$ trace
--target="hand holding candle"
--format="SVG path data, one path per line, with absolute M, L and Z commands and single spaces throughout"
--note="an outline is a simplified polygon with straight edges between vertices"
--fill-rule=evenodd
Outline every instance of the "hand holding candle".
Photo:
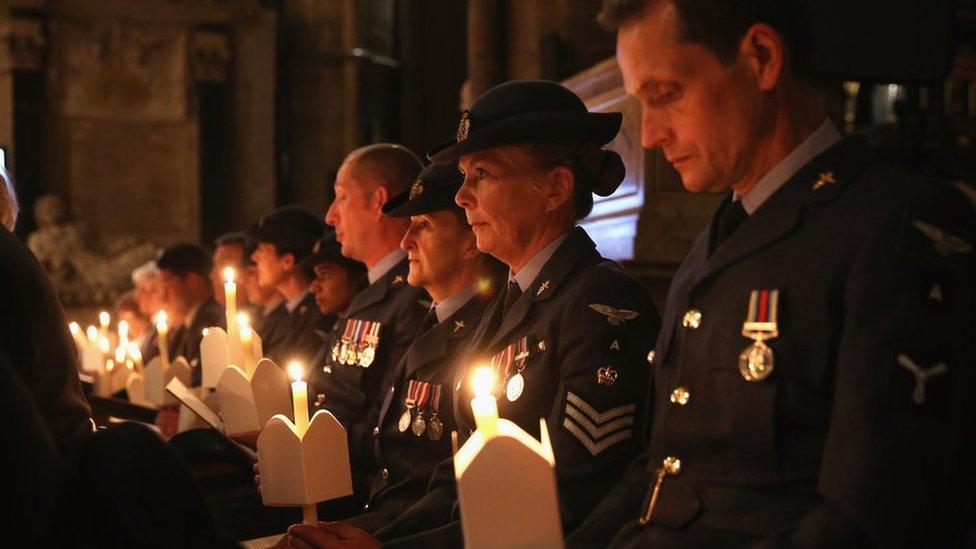
M 477 367 L 471 377 L 472 388 L 475 395 L 471 402 L 477 429 L 485 440 L 499 433 L 497 424 L 498 418 L 497 402 L 491 393 L 496 381 L 494 372 L 486 366 Z

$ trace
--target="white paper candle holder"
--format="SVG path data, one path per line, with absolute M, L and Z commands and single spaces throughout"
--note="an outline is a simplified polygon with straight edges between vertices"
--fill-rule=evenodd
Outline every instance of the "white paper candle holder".
M 465 545 L 469 548 L 563 548 L 563 540 L 556 486 L 555 461 L 545 421 L 541 420 L 541 443 L 510 421 L 499 418 L 494 425 L 498 432 L 486 438 L 481 430 L 477 430 L 455 454 L 454 464 Z
M 292 410 L 288 376 L 282 369 L 269 359 L 261 359 L 258 363 L 253 376 L 249 377 L 241 368 L 234 366 L 226 367 L 220 376 L 216 389 L 217 398 L 227 434 L 231 435 L 258 430 L 278 413 L 291 418 Z
M 164 368 L 163 358 L 156 356 L 144 367 L 143 379 L 145 399 L 158 406 L 165 404 L 173 404 L 178 402 L 173 396 L 166 393 L 165 388 L 171 379 L 178 378 L 185 385 L 191 385 L 192 370 L 188 362 L 182 357 L 174 358 L 168 368 Z
M 264 505 L 279 507 L 312 505 L 352 494 L 352 484 L 347 435 L 346 430 L 331 413 L 325 410 L 319 410 L 314 414 L 304 435 L 300 437 L 292 420 L 284 415 L 275 415 L 266 425 L 256 441 L 261 471 L 261 492 Z
M 212 327 L 208 328 L 201 342 L 202 387 L 211 388 L 216 387 L 225 369 L 232 365 L 238 366 L 241 370 L 246 370 L 246 362 L 243 357 L 243 353 L 239 340 L 235 346 L 231 344 L 230 337 L 222 328 Z M 252 337 L 251 350 L 255 364 L 259 361 L 263 353 L 261 337 L 252 329 Z

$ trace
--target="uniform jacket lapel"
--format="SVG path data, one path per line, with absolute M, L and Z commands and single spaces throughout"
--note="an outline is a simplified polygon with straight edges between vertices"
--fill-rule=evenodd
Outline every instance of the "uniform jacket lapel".
M 810 204 L 824 201 L 834 197 L 843 186 L 862 172 L 873 161 L 873 156 L 866 154 L 866 146 L 857 139 L 849 139 L 835 145 L 804 166 L 764 203 L 705 260 L 692 284 L 691 289 L 739 260 L 765 248 L 792 232 L 801 219 L 803 209 Z M 733 199 L 730 192 L 723 200 L 712 220 L 707 234 L 711 234 L 717 219 L 717 214 Z M 830 182 L 825 182 L 815 190 L 814 186 L 824 174 L 831 174 Z M 707 238 L 704 249 L 707 255 Z
M 535 304 L 546 300 L 553 295 L 555 291 L 568 274 L 583 260 L 597 254 L 595 250 L 595 244 L 583 230 L 577 227 L 572 230 L 567 238 L 557 249 L 528 289 L 522 293 L 502 320 L 499 328 L 492 338 L 488 348 L 493 348 L 500 342 L 504 341 L 522 322 Z M 498 299 L 493 307 L 501 306 Z
M 370 285 L 358 294 L 353 299 L 346 314 L 346 318 L 353 318 L 356 313 L 370 306 L 383 300 L 386 296 L 394 281 L 398 283 L 405 283 L 406 273 L 408 266 L 407 260 L 403 259 L 374 283 Z

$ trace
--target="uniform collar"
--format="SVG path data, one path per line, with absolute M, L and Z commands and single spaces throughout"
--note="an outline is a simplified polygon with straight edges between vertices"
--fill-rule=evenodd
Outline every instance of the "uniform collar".
M 284 301 L 283 299 L 272 304 L 264 306 L 263 311 L 263 316 L 267 316 L 272 313 L 272 312 L 283 305 Z
M 747 213 L 751 215 L 774 193 L 788 181 L 801 169 L 822 153 L 841 140 L 841 135 L 831 120 L 825 119 L 823 123 L 807 138 L 760 179 L 758 183 L 745 195 L 734 195 L 734 200 L 740 200 Z
M 194 306 L 189 309 L 184 318 L 182 326 L 191 327 L 198 313 L 203 306 L 206 301 L 201 301 Z
M 513 281 L 517 282 L 521 291 L 525 292 L 535 280 L 543 268 L 559 247 L 566 239 L 569 235 L 570 231 L 556 238 L 529 260 L 517 274 L 512 274 L 511 269 L 509 272 L 509 282 Z
M 294 299 L 286 301 L 285 305 L 289 313 L 292 313 L 299 305 L 309 294 L 310 291 L 307 287 L 302 293 Z
M 401 261 L 406 256 L 406 252 L 401 249 L 396 249 L 390 253 L 367 270 L 367 275 L 369 284 L 373 284 L 382 277 Z
M 437 319 L 438 323 L 443 322 L 450 317 L 463 306 L 475 295 L 476 291 L 474 287 L 469 287 L 458 292 L 441 302 L 434 305 L 433 306 Z

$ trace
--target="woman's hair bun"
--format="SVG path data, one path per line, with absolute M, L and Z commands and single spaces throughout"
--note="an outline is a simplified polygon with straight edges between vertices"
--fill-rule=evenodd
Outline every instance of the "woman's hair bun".
M 577 154 L 577 165 L 586 175 L 593 193 L 604 197 L 609 196 L 617 190 L 624 179 L 626 170 L 620 155 L 612 150 L 604 149 L 594 144 L 590 143 L 581 147 Z

